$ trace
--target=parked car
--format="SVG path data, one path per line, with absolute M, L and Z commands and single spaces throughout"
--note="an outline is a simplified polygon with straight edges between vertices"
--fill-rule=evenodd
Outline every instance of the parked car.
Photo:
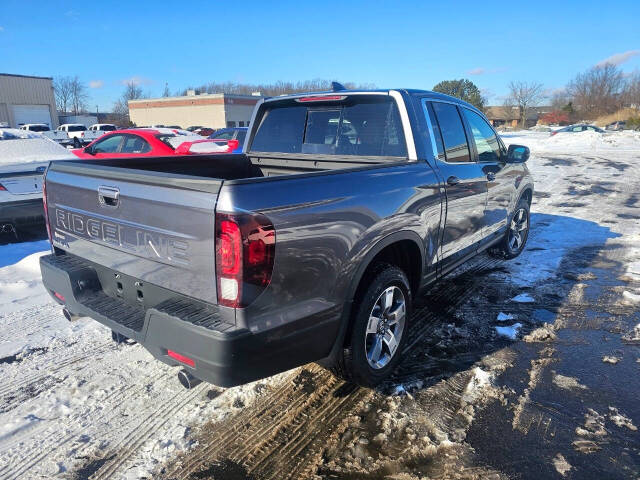
M 248 131 L 248 127 L 231 127 L 218 130 L 210 134 L 208 138 L 218 140 L 238 140 L 238 148 L 232 152 L 235 153 L 242 153 L 244 142 Z
M 190 126 L 186 128 L 186 130 L 192 132 L 199 129 L 204 128 L 203 126 Z
M 21 130 L 37 133 L 45 137 L 50 139 L 63 146 L 68 146 L 73 145 L 73 141 L 69 137 L 66 132 L 55 130 L 50 129 L 49 125 L 45 124 L 24 124 L 19 127 L 20 131 Z
M 192 133 L 194 133 L 203 137 L 208 137 L 215 132 L 215 129 L 207 127 L 202 127 L 192 131 Z
M 141 156 L 100 162 L 55 162 L 46 174 L 46 205 L 54 252 L 40 259 L 44 286 L 71 320 L 79 315 L 92 317 L 118 333 L 139 342 L 160 361 L 183 368 L 180 379 L 188 388 L 202 379 L 225 387 L 252 381 L 310 362 L 319 361 L 338 375 L 360 385 L 375 386 L 394 370 L 412 328 L 412 300 L 426 287 L 483 250 L 505 259 L 515 258 L 524 250 L 529 230 L 529 210 L 533 194 L 533 180 L 525 164 L 530 149 L 513 144 L 507 149 L 482 112 L 466 102 L 438 93 L 417 90 L 341 91 L 261 99 L 257 104 L 245 154 L 155 159 L 151 162 Z
M 50 161 L 64 159 L 74 159 L 73 155 L 64 148 L 39 134 L 26 130 L 3 128 L 0 131 L 0 231 L 10 231 L 14 232 L 22 226 L 43 222 L 42 186 L 43 174 Z
M 85 142 L 82 137 L 83 132 L 87 130 L 86 126 L 82 124 L 64 124 L 59 126 L 56 130 L 60 132 L 64 132 L 71 141 L 74 147 L 78 148 L 90 142 Z
M 80 136 L 80 140 L 81 140 L 84 146 L 90 143 L 99 138 L 106 133 L 118 130 L 118 126 L 111 124 L 93 124 L 87 128 L 87 130 L 83 131 Z
M 577 125 L 572 125 L 556 130 L 550 131 L 550 136 L 553 136 L 559 133 L 577 133 L 585 131 L 594 131 L 600 133 L 605 133 L 605 131 L 598 127 L 593 125 L 583 124 L 575 124 Z
M 621 131 L 625 129 L 626 127 L 626 121 L 617 121 L 612 123 L 611 123 L 606 126 L 606 130 L 617 131 Z
M 110 158 L 117 157 L 127 157 L 180 155 L 191 153 L 227 153 L 230 147 L 226 145 L 221 145 L 185 131 L 163 128 L 156 129 L 150 128 L 139 128 L 113 131 L 103 135 L 99 139 L 94 141 L 84 148 L 71 150 L 77 157 L 88 159 Z

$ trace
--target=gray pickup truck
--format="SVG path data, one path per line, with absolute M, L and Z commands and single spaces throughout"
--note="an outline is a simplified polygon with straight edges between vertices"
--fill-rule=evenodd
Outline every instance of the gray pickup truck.
M 53 253 L 40 258 L 43 283 L 69 319 L 86 315 L 143 345 L 155 358 L 180 369 L 185 387 L 204 380 L 224 387 L 249 382 L 310 362 L 318 362 L 358 385 L 374 386 L 392 373 L 411 327 L 411 301 L 425 287 L 484 249 L 508 259 L 517 256 L 526 244 L 533 184 L 525 164 L 530 152 L 524 145 L 506 147 L 481 112 L 471 105 L 445 95 L 424 91 L 399 89 L 375 91 L 340 90 L 265 99 L 256 106 L 243 154 L 53 162 L 46 173 L 44 201 Z

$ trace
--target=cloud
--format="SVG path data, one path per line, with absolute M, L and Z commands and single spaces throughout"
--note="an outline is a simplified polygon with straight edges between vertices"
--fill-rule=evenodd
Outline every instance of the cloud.
M 93 80 L 89 82 L 89 87 L 93 89 L 103 88 L 104 82 L 101 80 Z
M 477 67 L 467 71 L 468 76 L 469 75 L 479 75 L 496 73 L 503 72 L 507 69 L 503 67 L 489 69 L 481 67 Z
M 621 53 L 617 53 L 599 62 L 594 66 L 601 67 L 607 64 L 618 65 L 626 62 L 632 58 L 636 56 L 640 55 L 640 50 L 631 50 Z
M 145 77 L 137 76 L 131 76 L 133 77 L 123 79 L 120 83 L 123 85 L 126 85 L 132 83 L 137 86 L 144 85 L 149 85 L 153 83 L 153 81 L 152 80 Z
M 0 26 L 0 32 L 4 31 L 4 27 L 2 26 Z

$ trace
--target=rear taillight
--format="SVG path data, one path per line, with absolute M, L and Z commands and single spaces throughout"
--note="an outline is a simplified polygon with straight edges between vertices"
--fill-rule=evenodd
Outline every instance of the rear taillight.
M 273 268 L 275 252 L 275 230 L 272 224 L 263 214 L 230 214 L 216 213 L 216 267 L 218 304 L 236 308 L 246 307 L 256 299 L 270 283 Z
M 50 227 L 49 223 L 48 210 L 47 201 L 46 186 L 46 182 L 43 178 L 42 188 L 43 198 L 44 218 L 48 236 L 50 243 L 52 243 L 52 236 Z
M 0 186 L 0 191 L 7 191 L 7 190 L 1 183 Z

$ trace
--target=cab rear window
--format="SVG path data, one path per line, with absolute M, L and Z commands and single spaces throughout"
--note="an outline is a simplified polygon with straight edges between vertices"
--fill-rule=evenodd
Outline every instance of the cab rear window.
M 387 157 L 407 157 L 406 143 L 397 106 L 391 97 L 384 95 L 352 95 L 338 101 L 322 101 L 298 102 L 292 100 L 267 106 L 262 115 L 250 149 L 255 152 L 315 154 L 343 156 Z

